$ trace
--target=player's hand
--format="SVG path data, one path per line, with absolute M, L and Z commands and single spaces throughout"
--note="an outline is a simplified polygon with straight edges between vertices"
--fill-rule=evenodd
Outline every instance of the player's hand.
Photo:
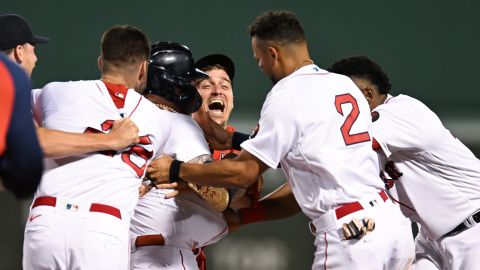
M 166 194 L 165 199 L 168 199 L 173 198 L 179 195 L 183 192 L 189 189 L 188 184 L 187 182 L 180 180 L 179 181 L 172 183 L 164 184 L 160 184 L 156 186 L 156 188 L 163 189 L 173 189 L 173 191 Z
M 154 181 L 156 185 L 163 184 L 167 184 L 163 186 L 168 186 L 168 184 L 173 184 L 175 183 L 169 183 L 170 181 L 169 175 L 170 171 L 170 167 L 173 160 L 171 157 L 167 156 L 164 155 L 152 161 L 148 167 L 147 168 L 146 172 L 146 176 L 149 180 Z
M 140 140 L 138 136 L 139 129 L 133 121 L 128 118 L 117 120 L 113 122 L 112 130 L 108 133 L 109 139 L 110 144 L 111 142 L 111 150 L 115 150 L 117 151 L 125 148 L 130 145 L 138 143 Z
M 154 187 L 153 185 L 149 185 L 141 184 L 139 188 L 139 197 L 141 197 L 145 195 L 147 193 Z
M 196 113 L 195 117 L 194 117 L 204 132 L 206 139 L 209 144 L 210 148 L 218 150 L 231 149 L 232 147 L 232 141 L 233 133 L 228 131 L 221 125 L 215 122 L 210 116 L 208 112 L 208 107 L 201 107 Z
M 231 233 L 239 229 L 242 225 L 240 214 L 236 211 L 231 208 L 227 208 L 223 213 L 223 214 L 228 226 L 228 232 Z

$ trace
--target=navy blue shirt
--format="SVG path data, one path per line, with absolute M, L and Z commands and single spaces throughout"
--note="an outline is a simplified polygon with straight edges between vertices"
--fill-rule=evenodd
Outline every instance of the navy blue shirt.
M 1 83 L 0 94 L 0 100 L 8 93 L 13 93 L 13 106 L 4 106 L 0 107 L 0 114 L 11 114 L 9 124 L 8 119 L 2 118 L 7 127 L 6 134 L 6 138 L 0 138 L 0 140 L 5 140 L 5 145 L 4 150 L 0 155 L 0 177 L 5 187 L 14 193 L 16 197 L 23 198 L 31 196 L 35 191 L 41 179 L 43 168 L 43 154 L 40 148 L 32 118 L 30 98 L 31 90 L 30 80 L 24 71 L 16 64 L 10 61 L 4 54 L 0 53 L 0 62 L 3 72 L 0 72 L 0 80 L 3 82 L 10 81 L 14 83 Z M 13 86 L 14 89 L 5 89 Z

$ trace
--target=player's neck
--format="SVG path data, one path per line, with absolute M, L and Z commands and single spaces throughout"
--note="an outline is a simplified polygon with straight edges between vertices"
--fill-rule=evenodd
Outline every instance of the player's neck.
M 299 63 L 298 63 L 293 72 L 297 71 L 299 69 L 304 66 L 313 64 L 314 63 L 312 59 L 306 59 L 304 60 Z
M 314 64 L 313 60 L 310 58 L 306 45 L 306 43 L 304 43 L 297 45 L 293 45 L 285 51 L 292 56 L 286 59 L 285 58 L 286 74 L 287 76 L 293 73 L 303 67 L 309 65 Z
M 129 89 L 135 87 L 130 83 L 129 83 L 127 79 L 122 76 L 107 74 L 102 74 L 101 79 L 102 81 L 113 84 L 117 84 L 124 85 Z

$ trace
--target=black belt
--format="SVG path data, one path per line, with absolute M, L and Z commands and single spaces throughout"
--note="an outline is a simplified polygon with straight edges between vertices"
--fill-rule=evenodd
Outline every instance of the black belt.
M 444 235 L 447 236 L 452 236 L 457 234 L 474 225 L 475 224 L 471 224 L 470 220 L 468 219 L 456 227 L 451 231 Z M 472 215 L 472 218 L 475 223 L 480 223 L 480 210 Z M 467 223 L 468 225 L 468 226 L 466 225 Z

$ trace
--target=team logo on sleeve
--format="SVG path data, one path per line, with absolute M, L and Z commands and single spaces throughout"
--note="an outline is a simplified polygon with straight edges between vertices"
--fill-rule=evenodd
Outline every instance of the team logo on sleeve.
M 371 111 L 372 122 L 374 122 L 378 120 L 380 116 L 378 112 L 377 111 L 373 111 L 372 113 Z

